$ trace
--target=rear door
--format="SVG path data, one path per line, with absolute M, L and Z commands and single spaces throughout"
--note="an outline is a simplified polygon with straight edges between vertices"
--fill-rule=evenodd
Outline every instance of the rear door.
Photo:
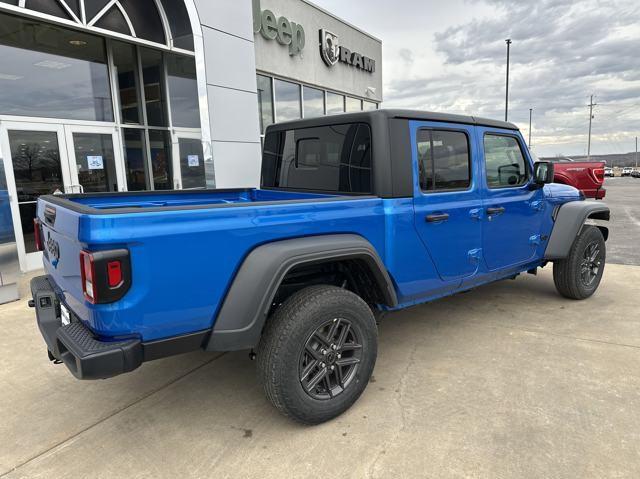
M 414 161 L 414 215 L 415 227 L 437 270 L 442 281 L 460 281 L 477 273 L 481 253 L 481 216 L 482 200 L 478 182 L 477 153 L 473 126 L 426 122 L 412 122 L 412 138 Z
M 533 165 L 521 137 L 514 131 L 485 128 L 478 128 L 479 140 L 484 158 L 483 180 L 485 184 L 483 205 L 485 218 L 483 229 L 483 254 L 489 270 L 493 271 L 525 263 L 532 260 L 541 241 L 540 232 L 545 205 L 543 189 L 530 189 Z

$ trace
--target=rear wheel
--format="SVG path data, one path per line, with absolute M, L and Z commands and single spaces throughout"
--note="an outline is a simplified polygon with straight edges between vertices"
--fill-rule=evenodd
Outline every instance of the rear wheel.
M 579 300 L 585 299 L 593 295 L 599 286 L 603 275 L 606 257 L 606 243 L 600 230 L 594 226 L 585 226 L 580 234 L 575 240 L 566 259 L 554 262 L 553 273 L 555 286 L 559 293 L 567 298 Z
M 318 424 L 329 420 L 341 414 L 353 405 L 365 389 L 374 367 L 377 354 L 377 328 L 371 309 L 361 298 L 349 291 L 331 286 L 313 286 L 300 291 L 288 298 L 269 320 L 257 351 L 259 379 L 269 400 L 283 414 L 304 424 Z

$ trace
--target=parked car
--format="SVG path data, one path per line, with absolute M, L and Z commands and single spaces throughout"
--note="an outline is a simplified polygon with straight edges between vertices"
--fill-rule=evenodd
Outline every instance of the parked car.
M 583 161 L 579 162 L 574 160 L 566 161 L 554 159 L 555 167 L 555 171 L 554 182 L 557 183 L 572 186 L 578 189 L 588 198 L 603 199 L 606 195 L 606 189 L 604 188 L 605 172 L 605 167 L 606 163 L 602 161 Z
M 622 175 L 623 177 L 627 176 L 631 176 L 633 171 L 633 168 L 629 167 L 624 167 L 622 170 Z
M 529 272 L 553 262 L 554 285 L 562 296 L 576 300 L 588 299 L 598 289 L 605 266 L 607 228 L 585 223 L 609 218 L 609 208 L 604 203 L 589 202 L 573 187 L 553 183 L 554 165 L 548 162 L 533 163 L 521 134 L 512 123 L 454 115 L 398 110 L 380 110 L 294 121 L 270 126 L 266 131 L 260 189 L 119 193 L 43 196 L 38 201 L 37 232 L 46 274 L 32 280 L 31 289 L 38 323 L 52 361 L 61 361 L 79 379 L 109 378 L 135 369 L 145 362 L 202 348 L 208 351 L 255 350 L 259 380 L 272 404 L 286 416 L 307 424 L 317 424 L 340 415 L 358 399 L 370 379 L 377 357 L 377 316 Z
M 635 178 L 640 178 L 640 169 L 633 169 L 631 176 Z
M 607 177 L 614 177 L 615 175 L 613 168 L 607 167 L 606 167 L 604 171 L 604 176 Z

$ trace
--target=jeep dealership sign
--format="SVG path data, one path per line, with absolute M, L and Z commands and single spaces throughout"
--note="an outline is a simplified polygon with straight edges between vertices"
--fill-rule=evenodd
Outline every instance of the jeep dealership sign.
M 375 60 L 356 52 L 353 52 L 349 49 L 340 45 L 338 36 L 323 28 L 320 32 L 320 52 L 323 59 L 326 64 L 331 67 L 341 62 L 369 73 L 375 72 Z
M 289 55 L 294 56 L 302 53 L 306 43 L 304 27 L 301 25 L 290 21 L 284 16 L 277 17 L 271 10 L 261 10 L 260 0 L 253 0 L 253 28 L 254 34 L 261 33 L 264 38 L 268 40 L 276 40 L 282 45 L 289 46 Z

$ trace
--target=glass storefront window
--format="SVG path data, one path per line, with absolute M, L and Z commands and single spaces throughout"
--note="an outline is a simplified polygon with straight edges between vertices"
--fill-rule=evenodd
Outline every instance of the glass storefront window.
M 305 86 L 303 88 L 304 110 L 304 117 L 309 118 L 322 116 L 325 114 L 324 107 L 324 92 L 321 90 Z
M 142 66 L 145 101 L 148 126 L 168 126 L 167 121 L 163 79 L 163 63 L 162 52 L 145 48 L 140 48 L 140 53 Z
M 189 128 L 200 128 L 199 97 L 196 76 L 196 70 L 195 61 L 193 57 L 180 56 L 176 55 L 166 55 L 168 78 L 168 82 L 169 96 L 173 126 Z
M 327 92 L 326 97 L 326 105 L 327 115 L 342 113 L 345 111 L 344 102 L 344 96 L 336 94 L 331 92 Z
M 272 82 L 271 78 L 261 75 L 257 75 L 257 84 L 258 102 L 260 126 L 260 130 L 261 134 L 264 134 L 266 127 L 274 123 L 273 98 Z
M 141 116 L 140 112 L 139 89 L 139 76 L 138 72 L 136 51 L 134 46 L 113 40 L 112 44 L 113 58 L 118 85 L 120 101 L 120 106 L 121 122 L 127 124 L 139 124 Z
M 173 189 L 173 176 L 171 158 L 171 143 L 168 131 L 154 130 L 149 130 L 149 138 L 151 157 L 151 164 L 153 179 L 154 190 L 169 190 Z
M 144 137 L 144 130 L 127 128 L 124 129 L 123 138 L 127 183 L 127 187 L 128 191 L 142 191 L 148 189 L 147 174 L 147 168 Z
M 0 114 L 96 121 L 113 121 L 113 112 L 104 39 L 95 36 L 29 20 L 2 14 L 0 18 L 0 108 Z
M 349 112 L 357 112 L 362 111 L 362 100 L 350 97 L 346 97 L 346 111 Z
M 206 183 L 205 168 L 202 141 L 197 139 L 179 138 L 180 165 L 182 180 L 182 189 L 206 188 Z
M 378 107 L 377 103 L 364 100 L 363 103 L 363 110 L 366 111 L 373 111 L 378 109 Z
M 276 79 L 274 82 L 276 107 L 277 122 L 299 119 L 301 118 L 301 100 L 300 85 L 286 81 Z

